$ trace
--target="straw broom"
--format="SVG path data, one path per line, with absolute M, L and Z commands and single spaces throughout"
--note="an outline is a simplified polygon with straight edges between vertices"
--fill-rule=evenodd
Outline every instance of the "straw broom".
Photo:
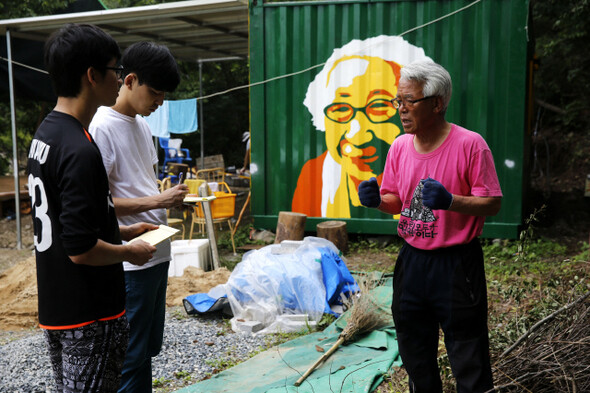
M 380 309 L 371 293 L 369 292 L 371 285 L 364 281 L 359 282 L 360 296 L 352 296 L 348 302 L 350 313 L 347 324 L 332 347 L 319 358 L 295 383 L 294 386 L 300 386 L 307 377 L 321 364 L 328 358 L 343 344 L 348 344 L 356 338 L 361 335 L 391 324 L 391 316 L 385 313 Z

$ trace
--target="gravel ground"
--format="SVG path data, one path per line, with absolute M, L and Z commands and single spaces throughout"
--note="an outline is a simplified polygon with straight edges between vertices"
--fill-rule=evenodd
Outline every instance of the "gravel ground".
M 162 386 L 182 386 L 197 382 L 215 371 L 215 366 L 230 359 L 232 364 L 250 357 L 252 353 L 257 352 L 266 347 L 267 343 L 264 336 L 255 336 L 234 333 L 221 316 L 187 317 L 182 309 L 173 310 L 167 316 L 164 341 L 161 353 L 153 359 L 153 380 L 163 381 Z M 35 332 L 3 335 L 0 344 L 0 392 L 54 392 L 53 377 L 43 335 L 39 330 Z

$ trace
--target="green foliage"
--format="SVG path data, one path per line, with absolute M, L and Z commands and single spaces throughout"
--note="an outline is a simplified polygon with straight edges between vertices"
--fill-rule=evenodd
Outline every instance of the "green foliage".
M 557 257 L 564 254 L 567 250 L 565 246 L 553 241 L 535 237 L 535 223 L 539 221 L 539 217 L 543 212 L 546 206 L 543 206 L 539 209 L 535 209 L 533 212 L 525 221 L 524 229 L 520 232 L 519 239 L 515 241 L 496 239 L 492 241 L 488 240 L 482 240 L 482 246 L 484 253 L 484 257 L 487 263 L 486 270 L 493 275 L 500 273 L 504 275 L 520 275 L 524 272 L 544 272 L 552 269 L 552 265 L 547 263 L 547 258 Z
M 542 274 L 528 273 L 521 276 L 511 276 L 508 280 L 502 277 L 489 281 L 490 301 L 489 324 L 490 328 L 490 345 L 492 353 L 500 353 L 513 343 L 537 322 L 578 297 L 590 290 L 590 285 L 584 276 L 584 269 L 578 264 L 572 264 L 566 261 L 560 263 L 554 262 L 555 266 L 552 272 L 546 272 Z
M 581 250 L 579 254 L 573 257 L 573 262 L 577 262 L 581 261 L 588 262 L 590 261 L 590 247 L 589 243 L 584 242 Z
M 590 38 L 590 1 L 584 0 L 574 2 L 559 0 L 532 0 L 534 34 L 536 39 L 536 51 L 540 64 L 535 79 L 536 96 L 542 100 L 566 110 L 566 115 L 549 114 L 549 119 L 552 123 L 562 126 L 567 127 L 568 131 L 581 132 L 587 132 L 590 125 L 590 93 L 587 88 L 590 84 L 590 75 L 587 71 L 590 67 L 590 58 L 587 54 L 585 49 Z
M 16 117 L 17 149 L 19 160 L 19 169 L 23 170 L 29 146 L 33 135 L 37 127 L 48 112 L 51 109 L 47 103 L 20 99 L 16 99 Z M 0 175 L 8 174 L 9 168 L 12 163 L 12 130 L 10 108 L 8 101 L 1 101 L 0 107 Z
M 177 320 L 183 320 L 189 318 L 188 314 L 187 314 L 185 309 L 181 306 L 175 306 L 170 308 L 169 309 L 169 313 L 171 317 Z
M 17 98 L 15 103 L 16 111 L 16 126 L 19 169 L 24 169 L 25 157 L 33 135 L 39 123 L 50 110 L 45 102 Z M 43 0 L 33 1 L 3 0 L 0 4 L 0 19 L 9 19 L 56 14 L 65 8 L 75 0 Z M 12 132 L 9 97 L 7 93 L 1 96 L 0 103 L 0 175 L 7 175 L 13 159 L 12 140 Z
M 217 154 L 223 154 L 226 166 L 242 167 L 246 146 L 242 139 L 242 132 L 249 130 L 249 116 L 248 89 L 244 88 L 232 92 L 203 100 L 202 119 L 199 119 L 199 127 L 205 130 L 204 135 L 203 152 L 205 156 Z M 176 92 L 167 96 L 167 99 L 181 99 L 192 98 L 225 91 L 238 86 L 244 86 L 248 84 L 249 71 L 247 61 L 230 61 L 202 63 L 202 95 L 199 86 L 199 65 L 192 62 L 178 62 L 182 73 L 181 82 Z M 49 110 L 41 111 L 39 107 L 43 105 L 37 101 L 17 100 L 17 116 L 19 159 L 21 170 L 24 165 L 23 153 L 27 150 L 38 123 L 39 115 L 41 120 Z M 0 3 L 0 18 L 9 18 L 49 14 L 62 8 L 74 0 L 21 2 L 11 1 Z M 12 140 L 10 130 L 10 105 L 7 95 L 0 102 L 0 174 L 5 174 L 12 159 Z M 193 162 L 198 165 L 201 151 L 201 130 L 195 133 L 179 135 L 183 140 L 183 147 L 189 148 Z M 102 0 L 108 8 L 116 8 L 155 4 L 171 1 L 151 0 Z M 163 160 L 163 153 L 160 149 L 160 160 Z
M 403 240 L 396 236 L 380 238 L 363 236 L 357 236 L 356 238 L 352 238 L 348 245 L 350 252 L 358 252 L 362 250 L 369 250 L 377 252 L 385 252 L 393 254 L 397 254 L 403 245 Z
M 233 334 L 233 331 L 231 325 L 231 319 L 229 318 L 223 318 L 223 319 L 222 323 L 219 323 L 218 326 L 221 329 L 216 331 L 216 336 L 224 336 L 228 334 Z
M 182 371 L 176 371 L 174 374 L 174 376 L 178 379 L 180 379 L 186 382 L 189 382 L 192 378 L 190 372 L 180 370 Z
M 234 241 L 237 255 L 233 255 L 224 257 L 220 257 L 220 264 L 232 272 L 238 262 L 240 262 L 245 251 L 238 248 L 247 245 L 259 245 L 261 246 L 267 244 L 261 240 L 249 240 L 249 232 L 251 227 L 242 223 L 238 228 L 234 236 Z M 233 251 L 231 240 L 231 235 L 229 230 L 225 230 L 217 233 L 217 240 L 218 250 L 228 252 Z
M 237 256 L 229 258 L 224 257 L 220 257 L 220 264 L 221 266 L 226 268 L 231 271 L 233 271 L 238 263 L 241 261 L 241 256 L 239 253 Z
M 284 332 L 272 333 L 265 336 L 265 346 L 268 348 L 279 345 L 292 340 L 296 338 L 304 336 L 313 332 L 313 330 L 309 326 L 307 327 L 295 332 Z
M 181 135 L 184 147 L 188 148 L 198 166 L 201 149 L 201 132 L 204 128 L 204 139 L 203 148 L 205 156 L 223 154 L 226 167 L 231 166 L 242 168 L 246 146 L 242 139 L 243 132 L 249 130 L 249 108 L 248 99 L 249 89 L 243 88 L 238 90 L 208 98 L 202 101 L 203 110 L 198 113 L 200 130 L 194 133 Z M 168 96 L 169 99 L 187 99 L 219 93 L 235 87 L 247 85 L 249 69 L 246 61 L 224 61 L 203 63 L 202 68 L 202 95 L 199 89 L 199 64 L 188 62 L 178 62 L 181 70 L 181 82 L 176 91 Z
M 437 359 L 438 366 L 440 371 L 443 388 L 444 391 L 455 391 L 455 382 L 453 374 L 451 369 L 450 360 L 445 349 L 439 355 Z M 439 348 L 444 348 L 443 337 L 439 337 Z
M 518 241 L 488 241 L 483 244 L 488 280 L 489 302 L 490 349 L 493 354 L 499 354 L 526 333 L 531 326 L 579 296 L 590 290 L 590 284 L 586 279 L 587 266 L 584 258 L 587 254 L 587 244 L 585 244 L 582 253 L 572 259 L 564 258 L 568 251 L 567 246 L 548 240 L 534 237 L 534 224 L 537 220 L 540 211 L 535 210 L 528 219 Z
M 517 246 L 515 241 L 513 241 L 502 239 L 496 239 L 492 240 L 488 239 L 481 239 L 481 242 L 485 260 L 495 261 L 497 260 L 501 261 L 511 259 L 517 252 Z
M 362 235 L 351 236 L 348 245 L 349 250 L 348 255 L 356 254 L 354 267 L 350 269 L 356 272 L 379 272 L 384 274 L 393 273 L 395 259 L 403 244 L 403 240 L 397 236 L 381 237 L 370 237 Z M 390 257 L 390 261 L 383 264 L 374 261 L 372 254 L 381 254 L 386 253 Z
M 74 2 L 76 0 L 46 0 L 32 1 L 10 0 L 3 0 L 0 4 L 0 19 L 12 19 L 26 17 L 47 15 L 51 15 L 62 9 L 66 8 L 69 4 Z
M 153 379 L 152 384 L 153 387 L 156 388 L 162 387 L 172 382 L 171 380 L 163 377 L 159 378 Z
M 331 314 L 323 314 L 321 318 L 316 327 L 317 332 L 318 331 L 322 331 L 326 328 L 336 320 L 335 316 Z
M 131 7 L 150 5 L 165 3 L 173 2 L 179 0 L 99 0 L 107 9 L 111 9 Z
M 234 242 L 236 247 L 243 246 L 247 244 L 252 244 L 256 243 L 249 240 L 249 227 L 245 225 L 240 225 L 236 231 L 234 235 Z M 232 250 L 231 236 L 231 232 L 226 225 L 224 231 L 218 232 L 218 249 Z
M 521 232 L 519 238 L 520 241 L 518 245 L 518 256 L 516 259 L 517 262 L 520 259 L 526 259 L 529 247 L 535 231 L 535 223 L 539 221 L 539 217 L 544 211 L 546 206 L 544 205 L 539 209 L 534 208 L 534 210 L 526 220 L 525 218 L 524 228 Z
M 520 245 L 518 241 L 502 240 L 498 241 L 482 240 L 482 246 L 486 263 L 486 270 L 490 276 L 499 275 L 507 277 L 513 275 L 521 275 L 527 272 L 543 273 L 554 269 L 554 264 L 548 263 L 548 259 L 557 258 L 565 253 L 567 250 L 566 246 L 551 240 L 540 238 L 531 240 L 527 247 L 526 257 L 522 257 L 519 253 L 519 249 Z
M 205 360 L 205 363 L 214 369 L 213 372 L 215 374 L 232 367 L 240 363 L 246 359 L 243 359 L 234 355 L 234 348 L 229 348 L 223 355 L 217 358 Z

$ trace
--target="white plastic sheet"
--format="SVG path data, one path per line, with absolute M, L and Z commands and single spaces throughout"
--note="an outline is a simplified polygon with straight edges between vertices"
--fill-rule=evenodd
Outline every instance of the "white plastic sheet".
M 323 283 L 320 248 L 329 248 L 338 254 L 338 249 L 330 242 L 321 238 L 307 237 L 301 242 L 284 242 L 279 245 L 272 245 L 246 253 L 241 262 L 237 265 L 224 288 L 234 315 L 234 320 L 260 321 L 265 329 L 261 333 L 276 331 L 286 332 L 300 329 L 304 326 L 299 318 L 288 318 L 289 315 L 306 314 L 309 321 L 319 321 L 324 311 L 326 303 L 326 290 Z

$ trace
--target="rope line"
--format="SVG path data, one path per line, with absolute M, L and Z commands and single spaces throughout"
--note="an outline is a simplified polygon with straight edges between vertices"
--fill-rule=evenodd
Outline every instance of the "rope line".
M 197 100 L 201 100 L 217 96 L 226 94 L 233 91 L 256 86 L 278 80 L 304 73 L 316 68 L 322 67 L 328 63 L 324 62 L 307 68 L 302 70 L 278 76 L 261 81 L 235 87 L 219 92 L 203 96 L 197 98 Z M 462 12 L 479 3 L 484 0 L 476 0 L 465 6 L 440 17 L 416 27 L 410 29 L 398 35 L 401 37 L 412 32 L 423 28 L 448 18 L 458 13 Z
M 195 98 L 198 100 L 202 100 L 221 95 L 224 95 L 234 91 L 252 87 L 268 83 L 274 81 L 291 77 L 297 75 L 302 74 L 314 69 L 325 66 L 327 62 L 314 65 L 302 70 L 293 72 L 288 74 L 284 74 L 261 81 L 248 84 L 227 89 L 226 90 Z M 400 37 L 446 19 L 456 14 L 464 11 L 479 3 L 484 0 L 476 0 L 471 3 L 447 14 L 423 24 L 412 28 L 398 35 Z M 12 63 L 36 71 L 47 74 L 49 72 L 12 60 Z M 9 60 L 1 56 L 0 59 L 8 62 Z
M 16 65 L 36 71 L 41 73 L 48 74 L 49 74 L 47 71 L 22 63 L 12 60 L 11 62 Z M 0 59 L 5 61 L 8 63 L 10 60 L 6 58 L 0 56 Z

